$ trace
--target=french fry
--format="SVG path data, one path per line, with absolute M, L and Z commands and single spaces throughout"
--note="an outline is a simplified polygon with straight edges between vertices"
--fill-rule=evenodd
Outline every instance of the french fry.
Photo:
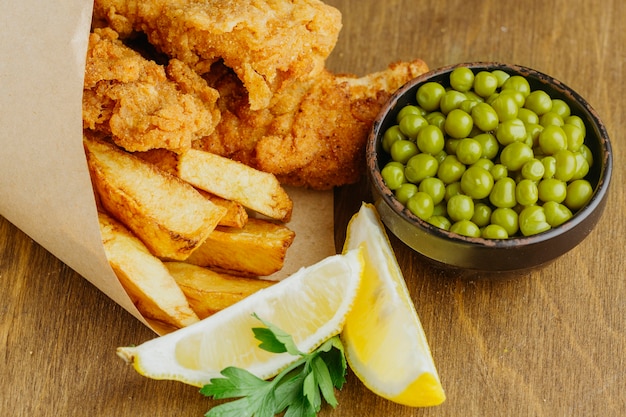
M 99 213 L 99 222 L 105 253 L 110 264 L 118 279 L 137 308 L 146 318 L 158 321 L 177 328 L 183 327 L 198 321 L 200 319 L 192 309 L 184 294 L 161 260 L 152 255 L 143 243 L 121 224 L 106 214 Z
M 208 267 L 230 272 L 236 275 L 253 276 L 268 276 L 281 269 L 283 265 L 287 250 L 295 239 L 295 233 L 287 227 L 281 224 L 276 224 L 270 221 L 251 217 L 243 228 L 231 228 L 217 227 L 210 235 L 204 243 L 187 258 L 186 262 L 201 266 Z
M 220 219 L 224 216 L 226 209 L 213 204 L 190 185 L 144 161 L 106 142 L 85 137 L 84 144 L 93 182 L 103 207 L 141 239 L 154 255 L 160 258 L 172 260 L 185 260 L 193 250 L 200 246 L 217 225 Z
M 207 198 L 216 205 L 224 207 L 228 210 L 219 223 L 220 226 L 237 227 L 241 227 L 247 222 L 248 214 L 245 209 L 241 204 L 231 200 L 228 200 L 202 190 L 199 190 L 201 194 Z M 158 168 L 173 175 L 178 176 L 178 155 L 171 151 L 163 149 L 154 149 L 149 151 L 133 153 L 143 160 L 152 164 Z
M 202 267 L 182 262 L 165 262 L 165 265 L 185 295 L 191 307 L 201 319 L 205 318 L 241 300 L 259 290 L 274 284 L 274 282 L 255 278 L 245 278 L 218 273 Z
M 203 191 L 200 193 L 215 204 L 226 209 L 226 213 L 218 223 L 219 226 L 223 226 L 239 228 L 243 227 L 247 222 L 249 217 L 245 207 L 239 203 L 219 197 Z
M 285 222 L 290 220 L 293 206 L 293 202 L 273 174 L 260 171 L 236 161 L 207 152 L 195 149 L 191 149 L 182 154 L 178 155 L 178 177 L 198 188 L 226 199 L 238 202 L 244 206 L 268 217 Z

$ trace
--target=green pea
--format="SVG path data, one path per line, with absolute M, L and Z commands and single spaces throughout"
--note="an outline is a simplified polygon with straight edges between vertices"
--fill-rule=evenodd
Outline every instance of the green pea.
M 482 168 L 488 171 L 489 172 L 491 172 L 491 170 L 495 164 L 494 164 L 493 160 L 483 157 L 482 157 L 473 164 L 470 166 L 474 166 Z
M 508 169 L 503 164 L 497 163 L 499 164 L 494 164 L 494 165 L 490 171 L 495 181 L 508 177 Z
M 437 173 L 439 164 L 434 156 L 424 153 L 419 153 L 408 159 L 405 170 L 405 174 L 407 181 L 416 184 L 429 177 L 434 177 Z
M 478 226 L 481 227 L 486 227 L 490 222 L 492 212 L 492 208 L 488 204 L 482 203 L 475 203 L 474 208 L 474 214 L 470 220 Z
M 571 115 L 571 110 L 569 106 L 564 100 L 560 99 L 553 99 L 552 102 L 552 108 L 551 110 L 560 116 L 563 121 Z
M 571 180 L 575 174 L 577 169 L 577 162 L 574 153 L 566 149 L 562 149 L 555 153 L 554 156 L 556 163 L 555 178 L 566 182 Z
M 444 199 L 447 203 L 453 196 L 462 194 L 461 184 L 460 181 L 458 182 L 454 182 L 446 185 L 446 189 Z M 447 204 L 446 206 L 446 213 L 447 211 Z
M 441 179 L 445 184 L 450 184 L 459 181 L 466 169 L 466 166 L 458 160 L 458 158 L 454 155 L 448 155 L 444 160 L 439 166 L 437 173 L 437 177 Z
M 533 111 L 523 107 L 518 109 L 517 118 L 521 120 L 528 126 L 529 125 L 539 124 L 539 118 L 537 114 Z
M 401 163 L 406 164 L 408 160 L 419 152 L 419 151 L 415 142 L 406 139 L 404 140 L 399 140 L 395 142 L 391 145 L 390 152 L 391 156 L 393 160 Z
M 515 192 L 516 184 L 514 179 L 510 177 L 506 177 L 500 179 L 495 182 L 489 197 L 490 202 L 496 207 L 505 208 L 512 208 L 517 204 Z
M 557 227 L 564 223 L 572 217 L 572 213 L 570 209 L 564 205 L 553 201 L 550 201 L 543 204 L 542 208 L 543 207 L 546 218 L 546 220 L 550 225 L 553 228 Z
M 435 204 L 433 212 L 433 216 L 443 216 L 447 217 L 447 201 L 444 200 L 437 204 Z
M 509 235 L 504 227 L 496 224 L 488 224 L 482 229 L 481 233 L 481 237 L 488 239 L 508 239 Z
M 472 198 L 479 200 L 488 197 L 492 190 L 494 185 L 494 181 L 493 177 L 489 171 L 483 168 L 476 166 L 469 166 L 463 174 L 461 178 L 461 188 L 464 193 Z
M 539 124 L 545 127 L 550 126 L 563 126 L 564 122 L 561 116 L 555 112 L 553 111 L 549 111 L 540 116 L 539 120 Z
M 483 153 L 482 148 L 479 142 L 471 138 L 465 138 L 460 140 L 457 146 L 456 151 L 456 155 L 458 160 L 463 164 L 470 165 L 474 163 L 480 159 Z
M 591 168 L 593 165 L 594 159 L 593 155 L 591 151 L 587 145 L 583 144 L 580 149 L 579 152 L 584 156 L 588 163 Z
M 566 183 L 562 181 L 555 178 L 550 178 L 541 180 L 538 185 L 538 195 L 540 200 L 544 202 L 551 201 L 555 201 L 559 203 L 564 202 L 567 192 L 567 187 Z
M 406 205 L 408 199 L 414 195 L 418 190 L 418 186 L 412 183 L 404 182 L 399 187 L 395 188 L 394 193 L 396 198 L 401 204 Z
M 539 206 L 529 206 L 522 210 L 519 215 L 519 229 L 524 236 L 531 236 L 551 229 L 550 225 L 547 221 L 543 207 Z
M 446 151 L 445 150 L 441 150 L 441 151 L 433 155 L 437 160 L 440 165 L 443 161 L 448 155 Z
M 441 229 L 448 230 L 449 230 L 451 226 L 451 222 L 450 221 L 447 217 L 439 215 L 433 215 L 426 221 L 429 223 Z
M 459 109 L 454 109 L 447 115 L 444 127 L 444 131 L 449 135 L 454 138 L 463 138 L 467 137 L 470 133 L 473 127 L 473 120 L 471 116 L 467 113 Z
M 443 133 L 437 126 L 431 125 L 426 125 L 419 130 L 416 141 L 418 149 L 426 153 L 433 155 L 437 154 L 443 150 L 445 145 L 445 139 Z
M 458 109 L 462 110 L 471 115 L 473 113 L 471 113 L 473 109 L 476 105 L 480 104 L 480 102 L 473 100 L 467 99 L 465 100 L 459 104 Z M 476 127 L 475 123 L 473 127 Z
M 540 116 L 548 112 L 552 109 L 552 99 L 545 91 L 541 90 L 534 90 L 527 96 L 525 104 L 525 108 L 530 110 L 536 114 Z
M 541 161 L 544 167 L 544 172 L 543 179 L 546 179 L 553 178 L 555 174 L 556 170 L 556 159 L 552 156 L 546 156 L 541 159 Z
M 449 217 L 453 222 L 457 222 L 461 220 L 470 220 L 474 213 L 474 203 L 473 199 L 469 196 L 462 194 L 458 194 L 453 196 L 448 200 L 447 205 L 447 212 Z
M 422 180 L 419 185 L 419 191 L 424 192 L 430 195 L 435 205 L 439 204 L 444 199 L 445 195 L 446 185 L 438 178 L 434 177 L 430 177 Z
M 490 72 L 484 71 L 480 71 L 475 75 L 474 82 L 474 92 L 483 98 L 488 97 L 495 93 L 495 92 L 498 87 L 498 78 Z
M 456 155 L 457 149 L 459 143 L 461 139 L 449 138 L 445 141 L 445 150 L 448 154 L 457 156 Z
M 446 118 L 444 114 L 439 111 L 435 111 L 430 113 L 429 112 L 426 116 L 426 120 L 430 123 L 429 124 L 436 126 L 441 130 L 443 131 Z
M 402 133 L 407 137 L 411 139 L 415 140 L 419 132 L 424 126 L 428 126 L 428 123 L 426 119 L 420 115 L 414 114 L 406 114 L 399 122 L 399 128 Z
M 480 228 L 475 224 L 469 220 L 461 220 L 454 223 L 450 228 L 450 232 L 452 232 L 463 236 L 472 237 L 480 237 L 481 233 Z
M 500 87 L 503 85 L 510 76 L 509 74 L 502 70 L 495 70 L 491 72 L 496 78 L 498 83 L 497 86 Z
M 574 175 L 570 180 L 576 180 L 585 178 L 588 173 L 590 168 L 588 163 L 584 155 L 580 152 L 575 152 L 576 166 L 576 171 Z
M 514 95 L 501 93 L 491 101 L 491 105 L 494 110 L 497 114 L 499 121 L 503 122 L 503 121 L 515 119 L 517 118 L 519 107 Z
M 459 91 L 453 90 L 448 90 L 441 98 L 439 108 L 439 110 L 446 116 L 451 110 L 459 108 L 462 102 L 468 100 L 465 94 Z
M 500 150 L 500 145 L 496 138 L 494 134 L 490 133 L 481 133 L 481 134 L 474 136 L 473 139 L 479 142 L 483 151 L 481 157 L 492 160 L 496 157 Z
M 462 92 L 466 92 L 470 90 L 473 86 L 474 80 L 474 74 L 472 70 L 466 67 L 458 67 L 453 70 L 450 74 L 450 84 L 453 89 Z
M 507 145 L 514 142 L 521 142 L 525 140 L 527 135 L 526 128 L 524 124 L 521 120 L 517 119 L 510 119 L 512 120 L 507 120 L 500 123 L 496 131 L 496 137 L 499 143 L 506 146 Z
M 502 86 L 502 90 L 512 89 L 521 93 L 526 97 L 530 94 L 531 90 L 530 86 L 526 78 L 522 76 L 518 75 L 514 75 L 509 77 Z
M 533 148 L 538 147 L 538 144 L 539 136 L 544 127 L 538 124 L 525 124 L 526 128 L 527 135 L 532 139 L 532 146 Z
M 398 122 L 399 123 L 402 118 L 407 115 L 410 114 L 421 116 L 423 116 L 426 114 L 425 110 L 417 106 L 413 105 L 406 105 L 400 110 L 396 116 L 396 122 Z
M 522 178 L 527 179 L 534 181 L 538 181 L 542 179 L 544 174 L 545 170 L 543 163 L 539 160 L 535 158 L 528 161 L 522 166 L 521 170 Z
M 507 167 L 508 171 L 516 171 L 521 169 L 525 163 L 533 159 L 534 155 L 532 148 L 526 144 L 521 142 L 514 142 L 505 146 L 500 155 L 500 162 Z
M 538 200 L 538 188 L 536 182 L 528 179 L 524 179 L 517 183 L 516 190 L 516 198 L 517 202 L 523 206 L 527 206 L 535 204 Z
M 571 182 L 567 187 L 567 194 L 565 200 L 565 204 L 570 210 L 576 211 L 580 209 L 588 203 L 591 198 L 593 193 L 593 189 L 589 181 L 583 179 L 579 179 Z
M 426 82 L 419 87 L 416 93 L 416 98 L 418 105 L 422 108 L 427 111 L 436 111 L 439 107 L 440 101 L 446 91 L 444 87 L 440 84 L 435 82 Z
M 584 137 L 586 134 L 586 127 L 584 121 L 579 116 L 575 115 L 570 115 L 570 116 L 564 119 L 564 124 L 571 124 L 579 127 L 582 131 Z
M 552 155 L 559 151 L 563 149 L 567 149 L 567 137 L 564 131 L 560 126 L 553 125 L 549 125 L 544 127 L 544 128 L 539 135 L 539 145 L 542 151 L 546 155 Z
M 491 218 L 491 223 L 499 226 L 505 229 L 509 236 L 513 236 L 518 232 L 519 228 L 519 222 L 518 213 L 511 208 L 506 208 L 497 208 L 493 210 Z
M 391 145 L 395 142 L 399 140 L 403 140 L 408 139 L 401 131 L 398 125 L 393 125 L 386 130 L 383 136 L 382 143 L 383 150 L 388 153 L 390 152 Z
M 432 216 L 434 208 L 434 204 L 431 197 L 426 193 L 419 191 L 410 197 L 405 206 L 415 215 L 420 218 L 424 220 L 428 220 Z
M 397 165 L 393 165 L 387 164 L 381 171 L 381 175 L 385 183 L 390 190 L 397 190 L 406 180 L 403 167 L 398 167 Z
M 566 123 L 561 127 L 565 133 L 567 137 L 567 149 L 573 152 L 577 152 L 583 144 L 585 138 L 583 130 L 579 127 L 573 124 Z
M 477 103 L 471 110 L 471 114 L 473 121 L 474 125 L 480 129 L 485 132 L 494 131 L 498 126 L 500 120 L 498 114 L 494 108 L 490 104 L 484 103 Z

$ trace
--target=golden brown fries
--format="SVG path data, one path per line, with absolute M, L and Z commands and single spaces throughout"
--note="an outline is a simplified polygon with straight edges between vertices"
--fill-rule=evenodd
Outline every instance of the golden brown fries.
M 247 278 L 218 273 L 202 267 L 182 262 L 166 262 L 165 265 L 187 298 L 191 307 L 201 319 L 205 318 L 239 301 L 257 291 L 271 285 L 275 282 L 253 278 Z
M 198 321 L 198 317 L 189 304 L 184 294 L 161 261 L 150 253 L 143 243 L 121 224 L 105 214 L 99 213 L 99 223 L 106 255 L 112 268 L 120 282 L 139 311 L 148 319 L 156 320 L 176 328 L 183 327 Z
M 195 149 L 191 149 L 182 154 L 178 155 L 178 176 L 189 183 L 198 188 L 226 199 L 235 201 L 252 210 L 271 218 L 285 222 L 289 221 L 292 213 L 293 203 L 290 198 L 274 175 L 253 168 L 236 161 L 207 152 Z
M 131 230 L 150 250 L 156 257 L 174 260 L 184 260 L 195 248 L 199 247 L 213 230 L 227 210 L 212 203 L 189 184 L 156 168 L 152 165 L 106 142 L 85 137 L 84 143 L 94 185 L 103 207 L 114 217 Z
M 252 276 L 268 276 L 281 269 L 283 265 L 287 250 L 295 238 L 295 233 L 284 225 L 261 219 L 249 218 L 244 228 L 231 228 L 217 227 L 200 247 L 190 255 L 186 262 L 229 272 L 237 275 Z
M 223 226 L 239 228 L 243 227 L 247 223 L 249 216 L 245 208 L 241 204 L 234 201 L 225 199 L 200 190 L 199 192 L 214 204 L 225 208 L 226 212 L 218 224 L 219 226 Z

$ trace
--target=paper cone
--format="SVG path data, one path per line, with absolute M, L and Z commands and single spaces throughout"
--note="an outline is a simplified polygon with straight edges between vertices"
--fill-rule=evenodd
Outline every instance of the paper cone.
M 3 4 L 0 22 L 3 31 L 0 43 L 0 214 L 65 263 L 140 320 L 158 332 L 136 309 L 108 264 L 101 241 L 94 197 L 82 143 L 82 98 L 86 51 L 93 4 L 91 0 L 69 0 L 59 3 L 49 3 L 31 0 Z M 333 231 L 333 192 L 318 192 L 299 189 L 287 189 L 294 202 L 293 218 L 288 226 L 296 232 L 296 239 L 288 252 L 284 269 L 273 277 L 278 279 L 335 253 Z

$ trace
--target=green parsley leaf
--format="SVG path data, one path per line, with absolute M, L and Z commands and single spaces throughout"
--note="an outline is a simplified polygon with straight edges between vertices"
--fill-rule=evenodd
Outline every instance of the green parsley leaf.
M 260 341 L 259 347 L 270 352 L 277 353 L 289 352 L 299 358 L 270 381 L 259 378 L 246 370 L 235 367 L 228 367 L 221 371 L 222 377 L 213 379 L 199 390 L 201 394 L 218 399 L 237 399 L 214 407 L 206 413 L 204 417 L 271 417 L 283 412 L 285 417 L 315 417 L 322 407 L 322 399 L 334 408 L 337 404 L 334 389 L 341 389 L 344 383 L 347 366 L 343 346 L 338 336 L 330 338 L 308 355 L 300 351 L 290 335 L 279 328 L 255 316 L 267 327 L 252 328 L 255 337 Z

